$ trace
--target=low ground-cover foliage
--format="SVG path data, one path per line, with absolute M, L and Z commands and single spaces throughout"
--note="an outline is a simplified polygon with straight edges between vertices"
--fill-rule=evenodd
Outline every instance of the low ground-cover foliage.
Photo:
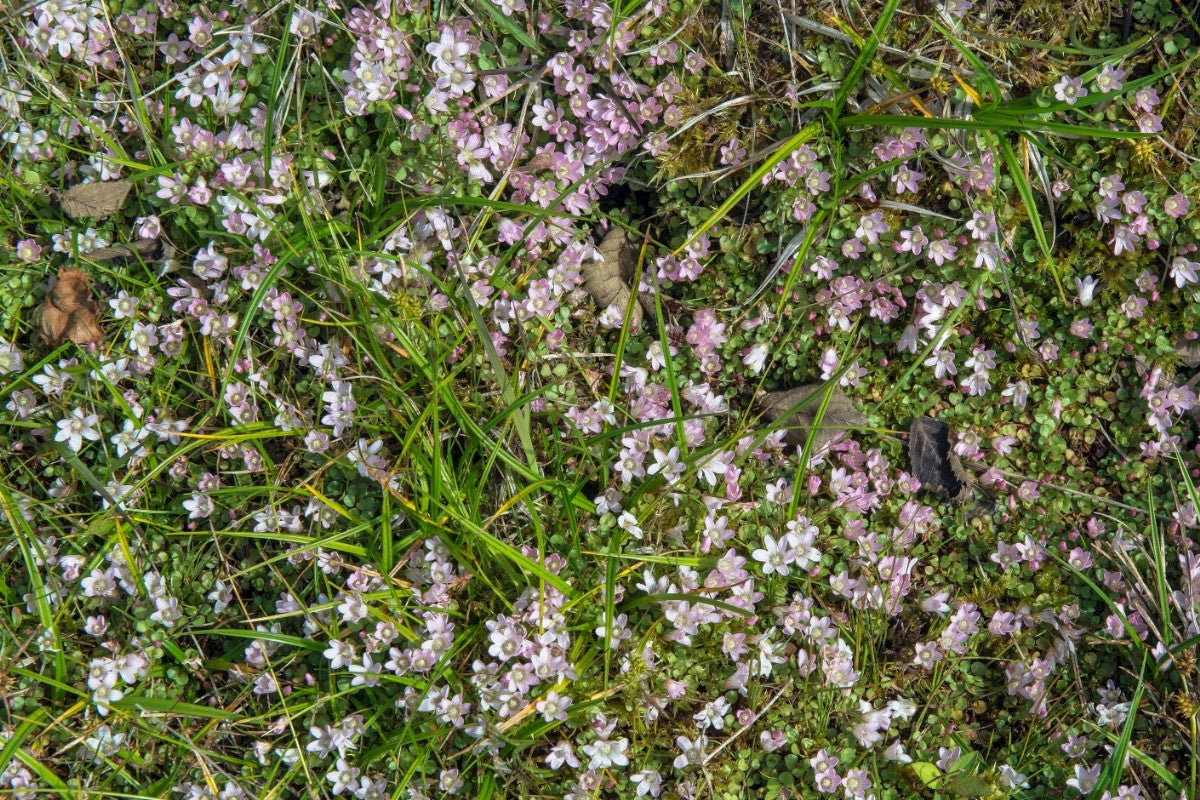
M 0 123 L 8 200 L 0 216 L 0 401 L 5 409 L 1 476 L 0 785 L 15 796 L 274 797 L 1195 797 L 1198 788 L 1197 645 L 1200 641 L 1196 369 L 1200 366 L 1195 68 L 1200 30 L 1182 6 L 955 2 L 780 5 L 684 3 L 268 4 L 247 0 L 228 7 L 45 0 L 5 11 Z M 955 490 L 920 484 L 906 449 L 911 422 L 925 415 L 949 425 Z M 830 411 L 854 430 L 800 436 L 762 418 L 762 393 L 806 385 L 806 427 Z M 596 290 L 600 241 L 622 226 L 626 291 Z M 111 197 L 71 187 L 120 181 Z

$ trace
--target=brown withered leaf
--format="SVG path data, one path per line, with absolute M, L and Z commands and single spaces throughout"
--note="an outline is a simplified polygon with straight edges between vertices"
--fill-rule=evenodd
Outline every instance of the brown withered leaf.
M 948 424 L 930 417 L 922 416 L 914 420 L 910 427 L 908 449 L 911 471 L 924 487 L 955 502 L 961 501 L 967 494 L 973 482 L 963 468 L 960 460 L 951 448 L 951 430 Z
M 137 240 L 127 245 L 116 245 L 92 250 L 80 257 L 95 263 L 110 263 L 118 265 L 122 265 L 157 259 L 164 253 L 164 246 L 161 239 Z
M 581 268 L 585 289 L 603 310 L 612 305 L 623 311 L 628 307 L 631 291 L 630 285 L 635 273 L 634 257 L 628 244 L 625 229 L 615 225 L 598 246 L 599 260 L 587 262 Z M 644 297 L 638 297 L 639 302 L 633 304 L 631 326 L 636 329 L 643 318 L 643 306 L 648 311 L 653 311 L 653 304 Z
M 1200 368 L 1200 341 L 1181 339 L 1176 344 L 1174 350 L 1182 365 L 1189 369 L 1195 369 Z
M 76 219 L 88 217 L 100 219 L 110 216 L 121 208 L 133 185 L 129 180 L 122 179 L 111 181 L 95 181 L 74 186 L 58 195 L 60 206 L 69 217 Z
M 63 268 L 40 309 L 39 329 L 43 339 L 53 347 L 67 339 L 79 345 L 94 344 L 98 346 L 103 343 L 103 334 L 98 321 L 100 309 L 92 295 L 87 275 L 80 271 Z
M 555 160 L 554 156 L 548 152 L 543 152 L 535 155 L 524 165 L 523 170 L 529 173 L 550 169 L 554 166 Z
M 784 441 L 793 446 L 803 446 L 814 423 L 825 393 L 825 383 L 812 383 L 789 389 L 763 394 L 756 402 L 764 417 L 772 422 L 782 420 L 786 430 Z M 819 450 L 839 432 L 867 426 L 867 419 L 855 407 L 840 387 L 835 387 L 814 439 L 813 452 Z M 804 404 L 792 411 L 800 403 Z

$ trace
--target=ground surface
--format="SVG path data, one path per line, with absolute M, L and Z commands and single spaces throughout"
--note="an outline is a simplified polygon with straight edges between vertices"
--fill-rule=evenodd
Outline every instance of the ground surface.
M 1198 237 L 1197 24 L 1186 5 L 1167 2 L 684 2 L 258 3 L 208 6 L 44 0 L 1 10 L 0 145 L 6 201 L 0 211 L 0 447 L 0 787 L 18 797 L 635 797 L 1197 797 L 1200 553 L 1197 538 Z

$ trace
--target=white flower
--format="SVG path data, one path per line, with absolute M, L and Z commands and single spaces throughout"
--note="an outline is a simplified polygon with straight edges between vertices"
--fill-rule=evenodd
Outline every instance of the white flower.
M 690 765 L 698 765 L 703 763 L 703 750 L 707 743 L 707 737 L 701 733 L 694 741 L 683 736 L 676 737 L 676 743 L 682 753 L 674 759 L 673 766 L 677 769 L 683 769 Z
M 110 658 L 97 658 L 91 660 L 87 675 L 87 683 L 89 688 L 94 690 L 101 687 L 112 688 L 116 686 L 119 674 L 115 660 Z
M 561 768 L 565 764 L 572 768 L 578 768 L 580 764 L 569 742 L 562 740 L 551 749 L 545 760 L 548 766 L 552 769 L 556 770 Z
M 629 763 L 626 753 L 628 745 L 628 739 L 623 738 L 616 740 L 601 739 L 594 743 L 581 748 L 584 753 L 590 757 L 588 769 L 595 770 L 604 769 L 612 766 L 627 767 Z
M 710 727 L 720 730 L 724 728 L 724 716 L 730 709 L 730 704 L 722 696 L 705 705 L 693 718 L 699 723 L 701 728 Z
M 352 791 L 362 770 L 351 766 L 344 757 L 336 760 L 335 769 L 327 774 L 326 778 L 332 785 L 332 794 L 338 795 L 348 791 Z
M 154 324 L 135 322 L 131 331 L 128 335 L 129 349 L 144 357 L 149 354 L 151 349 L 159 343 L 158 330 Z
M 116 583 L 110 573 L 96 569 L 88 576 L 82 579 L 81 584 L 84 595 L 88 597 L 111 597 L 116 595 L 117 589 Z
M 191 497 L 183 502 L 183 508 L 189 512 L 189 519 L 201 519 L 211 516 L 215 510 L 215 506 L 211 498 L 207 493 L 197 492 L 191 495 Z
M 335 669 L 347 667 L 355 660 L 355 652 L 353 646 L 339 640 L 330 640 L 329 647 L 322 653 L 330 662 L 330 666 Z
M 1007 788 L 1029 788 L 1030 785 L 1027 776 L 1019 772 L 1010 766 L 1006 764 L 999 767 L 1000 779 L 1002 784 Z
M 102 716 L 107 716 L 110 710 L 110 705 L 118 701 L 124 697 L 124 692 L 118 689 L 102 685 L 93 689 L 93 701 L 97 707 L 97 712 Z
M 657 798 L 661 793 L 663 782 L 662 776 L 657 771 L 651 770 L 643 770 L 629 776 L 631 780 L 637 787 L 635 796 L 640 797 L 648 795 Z
M 1085 767 L 1081 764 L 1075 764 L 1074 769 L 1075 777 L 1067 780 L 1066 785 L 1072 787 L 1082 794 L 1089 794 L 1098 781 L 1102 765 L 1098 764 L 1091 767 Z
M 1175 281 L 1178 288 L 1181 288 L 1187 284 L 1197 282 L 1197 270 L 1200 269 L 1200 263 L 1191 261 L 1181 256 L 1178 256 L 1172 260 L 1169 271 L 1171 276 Z
M 1097 704 L 1094 706 L 1097 724 L 1104 726 L 1111 726 L 1116 727 L 1123 723 L 1131 708 L 1131 703 L 1126 702 L 1109 705 Z
M 605 328 L 613 329 L 622 327 L 624 322 L 624 309 L 619 308 L 615 305 L 610 305 L 598 316 L 598 321 L 601 326 Z M 631 325 L 632 329 L 637 327 L 635 315 L 635 320 Z
M 160 622 L 165 627 L 172 627 L 176 621 L 180 618 L 181 614 L 178 601 L 176 598 L 168 596 L 161 596 L 154 599 L 156 610 L 150 615 L 150 619 Z
M 706 459 L 698 468 L 698 473 L 709 486 L 715 487 L 720 481 L 724 480 L 725 475 L 732 461 L 731 454 L 725 451 L 718 451 Z
M 955 364 L 955 355 L 952 351 L 944 350 L 937 350 L 928 358 L 923 362 L 925 366 L 934 368 L 935 377 L 941 379 L 948 375 L 956 375 L 958 370 Z
M 787 543 L 794 552 L 795 561 L 800 568 L 806 570 L 814 564 L 820 561 L 822 554 L 815 546 L 815 541 L 820 530 L 805 517 L 801 517 L 795 520 L 790 521 L 787 525 L 788 532 L 785 537 Z
M 213 612 L 218 615 L 233 602 L 233 591 L 231 586 L 219 580 L 214 584 L 213 590 L 205 597 L 213 603 Z
M 316 35 L 324 19 L 321 12 L 314 12 L 305 8 L 298 8 L 293 13 L 289 28 L 291 34 L 301 40 L 309 39 Z
M 662 347 L 661 342 L 656 340 L 647 349 L 647 360 L 651 367 L 656 371 L 663 369 L 667 363 Z M 670 348 L 671 357 L 677 355 L 678 351 L 676 347 L 672 345 Z
M 441 791 L 449 795 L 455 794 L 462 789 L 465 783 L 459 776 L 459 769 L 451 768 L 442 771 L 439 776 L 438 786 Z
M 1017 381 L 1010 384 L 1001 392 L 1002 396 L 1012 398 L 1013 405 L 1018 408 L 1022 408 L 1026 405 L 1030 388 L 1027 382 L 1023 381 Z
M 55 423 L 59 429 L 55 436 L 55 442 L 65 442 L 73 452 L 78 453 L 82 448 L 84 440 L 96 441 L 100 439 L 100 433 L 95 429 L 99 422 L 98 415 L 86 413 L 79 407 L 73 409 L 68 417 Z
M 149 674 L 150 662 L 147 657 L 137 652 L 130 652 L 120 657 L 115 660 L 115 668 L 122 681 L 128 685 L 132 685 Z
M 93 493 L 101 498 L 101 504 L 104 509 L 114 506 L 124 511 L 128 511 L 130 507 L 141 499 L 142 491 L 133 485 L 121 484 L 114 478 L 104 486 L 102 491 Z
M 327 726 L 310 726 L 310 733 L 311 739 L 307 744 L 305 749 L 309 752 L 317 754 L 321 758 L 326 758 L 333 750 L 337 749 L 333 736 L 331 728 Z
M 110 437 L 110 441 L 116 448 L 117 457 L 123 457 L 128 453 L 139 450 L 141 441 L 148 435 L 149 431 L 133 420 L 127 418 L 123 424 L 122 430 Z
M 602 515 L 608 513 L 619 513 L 622 509 L 620 502 L 620 493 L 613 489 L 608 489 L 603 493 L 595 497 L 596 511 L 597 515 Z
M 546 722 L 563 721 L 567 719 L 567 708 L 573 703 L 569 696 L 561 696 L 557 691 L 551 690 L 545 698 L 537 703 L 536 710 L 542 715 Z
M 762 372 L 765 366 L 767 357 L 769 354 L 769 347 L 764 343 L 759 343 L 743 351 L 743 364 L 749 369 L 750 373 L 756 375 Z
M 884 758 L 895 763 L 906 764 L 912 763 L 913 759 L 908 755 L 900 741 L 896 740 L 883 751 Z
M 9 343 L 0 343 L 0 375 L 16 372 L 21 370 L 23 366 L 23 357 L 19 350 L 13 345 Z
M 1092 276 L 1085 276 L 1087 277 L 1074 279 L 1079 303 L 1085 307 L 1090 306 L 1093 301 L 1094 292 L 1099 283 L 1098 279 Z
M 1096 89 L 1102 93 L 1106 93 L 1120 91 L 1123 87 L 1126 74 L 1125 70 L 1107 64 L 1100 73 L 1095 77 L 1094 82 Z
M 789 564 L 795 560 L 795 552 L 787 546 L 786 536 L 778 540 L 767 533 L 764 537 L 764 547 L 754 550 L 752 555 L 754 559 L 763 563 L 763 572 L 767 575 L 776 573 L 786 577 L 789 573 Z
M 679 461 L 680 453 L 678 447 L 672 447 L 668 452 L 655 447 L 653 455 L 655 463 L 647 468 L 647 474 L 652 475 L 661 472 L 668 485 L 676 483 L 685 471 L 685 465 Z
M 113 310 L 113 315 L 114 319 L 123 319 L 133 317 L 139 304 L 139 299 L 122 289 L 116 296 L 107 302 Z
M 630 535 L 639 540 L 643 540 L 644 534 L 638 523 L 637 518 L 629 512 L 623 512 L 618 518 L 617 523 L 619 527 Z
M 349 665 L 349 671 L 355 676 L 351 682 L 351 686 L 361 686 L 374 687 L 379 685 L 382 666 L 374 663 L 370 653 L 363 653 L 360 663 L 353 663 Z
M 346 623 L 351 623 L 360 621 L 368 616 L 369 611 L 362 597 L 356 593 L 351 593 L 344 596 L 343 600 L 337 607 L 338 612 Z
M 94 762 L 98 764 L 115 755 L 126 739 L 126 733 L 114 733 L 108 725 L 102 725 L 97 730 L 94 735 L 85 740 L 85 744 L 94 754 Z
M 917 707 L 915 703 L 903 697 L 900 697 L 895 700 L 888 702 L 887 707 L 892 713 L 894 719 L 901 720 L 908 720 L 916 713 Z

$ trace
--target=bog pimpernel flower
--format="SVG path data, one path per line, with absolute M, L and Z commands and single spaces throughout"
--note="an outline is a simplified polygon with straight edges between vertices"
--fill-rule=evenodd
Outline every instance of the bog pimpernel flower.
M 1054 86 L 1054 93 L 1056 98 L 1060 101 L 1072 105 L 1080 99 L 1086 96 L 1088 92 L 1083 86 L 1082 78 L 1063 76 Z
M 1178 456 L 1189 470 L 1190 352 L 1197 321 L 1186 138 L 1121 140 L 1138 131 L 1184 131 L 1189 74 L 1141 38 L 1089 61 L 958 3 L 913 12 L 939 14 L 988 65 L 1012 57 L 992 43 L 1021 38 L 1022 75 L 1069 75 L 1028 97 L 1025 79 L 984 86 L 960 47 L 942 48 L 961 86 L 897 60 L 888 75 L 903 106 L 882 106 L 870 74 L 846 80 L 855 47 L 813 29 L 801 37 L 821 58 L 766 76 L 775 37 L 705 5 L 499 2 L 494 15 L 389 1 L 260 15 L 249 6 L 113 8 L 45 0 L 12 16 L 6 61 L 36 56 L 37 71 L 0 78 L 0 132 L 13 183 L 0 367 L 7 426 L 5 496 L 28 547 L 0 549 L 0 572 L 25 609 L 2 626 L 26 659 L 9 701 L 26 705 L 38 674 L 88 696 L 91 710 L 30 736 L 42 768 L 3 771 L 0 788 L 22 795 L 96 757 L 120 763 L 94 777 L 96 792 L 120 794 L 174 775 L 170 790 L 184 798 L 326 793 L 361 800 L 509 793 L 566 797 L 767 794 L 790 772 L 795 794 L 856 798 L 909 792 L 916 761 L 951 773 L 977 749 L 1001 789 L 1095 788 L 1104 741 L 1089 731 L 1125 719 L 1136 682 L 1111 639 L 1134 643 L 1167 663 L 1167 642 L 1188 639 L 1188 588 L 1144 598 L 1145 579 L 1109 553 L 1145 547 L 1140 520 L 1109 501 L 1140 481 L 1176 531 L 1161 543 L 1187 578 L 1196 514 L 1166 471 Z M 805 464 L 783 429 L 764 434 L 752 398 L 762 391 L 836 380 L 866 424 L 840 433 Z M 91 351 L 42 349 L 29 315 L 62 265 L 88 273 L 106 343 Z M 904 431 L 921 414 L 946 423 L 949 447 L 979 483 L 954 510 L 912 474 Z M 982 131 L 858 124 L 915 112 L 939 120 L 971 112 L 973 94 L 1016 109 L 1009 136 L 1030 139 L 1013 164 Z M 625 324 L 629 303 L 602 308 L 586 293 L 588 256 L 613 224 L 630 233 L 620 266 L 642 324 Z M 130 715 L 151 701 L 204 716 L 218 748 L 166 748 Z M 125 176 L 134 182 L 127 204 L 105 218 L 61 215 L 53 193 Z M 697 45 L 687 26 L 711 24 L 722 40 L 756 43 L 755 58 Z M 1175 765 L 1190 752 L 1168 725 L 1145 757 Z M 992 738 L 975 705 L 999 708 L 1028 736 Z M 844 87 L 842 118 L 803 128 L 805 108 L 829 107 Z M 148 93 L 109 79 L 142 54 Z M 1177 691 L 1171 669 L 1146 673 L 1143 697 Z M 1097 51 L 1110 33 L 1078 14 L 1078 40 Z M 1122 613 L 1103 605 L 1073 570 L 1087 571 Z M 880 28 L 880 45 L 905 48 L 898 22 Z M 955 545 L 1000 533 L 966 562 Z M 185 735 L 192 716 L 153 711 Z M 999 680 L 977 681 L 981 657 Z M 43 103 L 64 91 L 81 104 Z M 51 630 L 36 609 L 58 608 Z
M 630 765 L 626 753 L 629 742 L 624 737 L 616 740 L 601 739 L 591 744 L 582 746 L 582 752 L 590 758 L 587 769 L 598 770 L 613 767 L 622 767 Z
M 88 413 L 79 407 L 72 409 L 68 417 L 60 420 L 56 423 L 58 430 L 55 436 L 55 441 L 65 443 L 74 453 L 78 453 L 82 448 L 85 440 L 90 441 L 98 441 L 101 435 L 97 427 L 100 420 L 99 415 Z

